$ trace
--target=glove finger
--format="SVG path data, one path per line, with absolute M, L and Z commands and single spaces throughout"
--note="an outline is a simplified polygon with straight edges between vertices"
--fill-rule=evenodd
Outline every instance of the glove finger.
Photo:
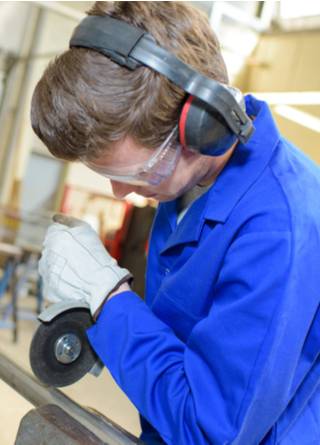
M 60 213 L 53 215 L 53 221 L 64 225 L 70 227 L 68 228 L 80 227 L 84 227 L 89 226 L 87 225 L 89 224 L 84 221 L 78 219 L 71 216 L 70 216 Z

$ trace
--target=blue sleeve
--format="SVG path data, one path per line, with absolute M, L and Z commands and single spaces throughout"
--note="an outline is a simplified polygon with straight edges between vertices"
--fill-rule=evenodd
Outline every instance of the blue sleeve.
M 286 231 L 245 235 L 234 242 L 228 252 L 213 292 L 213 303 L 209 312 L 193 329 L 186 344 L 179 340 L 172 329 L 160 320 L 135 293 L 130 291 L 119 294 L 106 303 L 96 324 L 87 332 L 90 342 L 117 382 L 147 421 L 151 423 L 167 444 L 231 444 L 244 445 L 260 443 L 282 413 L 292 396 L 288 382 L 292 382 L 294 373 L 302 346 L 295 334 L 300 325 L 310 323 L 299 309 L 299 296 L 289 284 L 291 269 L 291 235 Z

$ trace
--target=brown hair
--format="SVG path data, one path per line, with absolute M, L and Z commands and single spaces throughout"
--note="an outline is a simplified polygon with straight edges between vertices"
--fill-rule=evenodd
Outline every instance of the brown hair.
M 185 96 L 185 92 L 163 76 L 146 67 L 141 67 L 131 71 L 113 62 L 106 57 L 90 49 L 80 48 L 72 48 L 52 61 L 45 71 L 34 92 L 31 110 L 32 128 L 54 156 L 73 161 L 83 158 L 88 160 L 99 156 L 104 153 L 129 134 L 138 144 L 154 149 L 162 143 L 178 122 L 180 113 Z M 181 59 L 202 74 L 222 83 L 228 83 L 227 71 L 221 55 L 219 43 L 205 16 L 182 2 L 154 1 L 125 1 L 109 2 L 97 1 L 88 12 L 89 15 L 104 15 L 127 22 L 143 29 L 153 35 L 159 45 Z

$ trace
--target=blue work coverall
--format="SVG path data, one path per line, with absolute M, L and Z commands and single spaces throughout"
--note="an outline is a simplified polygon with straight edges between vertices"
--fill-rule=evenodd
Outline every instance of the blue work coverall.
M 132 401 L 142 415 L 143 439 L 146 443 L 237 445 L 320 445 L 320 306 L 320 168 L 302 152 L 280 135 L 267 104 L 247 95 L 247 113 L 254 118 L 255 133 L 246 147 L 238 144 L 230 160 L 210 190 L 194 202 L 177 227 L 177 200 L 159 205 L 152 230 L 148 258 L 146 297 L 145 303 L 132 291 L 121 293 L 106 303 L 95 325 L 88 332 L 89 340 L 119 385 Z

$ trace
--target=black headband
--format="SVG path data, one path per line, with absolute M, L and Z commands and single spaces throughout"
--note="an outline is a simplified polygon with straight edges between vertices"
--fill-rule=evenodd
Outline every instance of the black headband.
M 132 70 L 142 65 L 147 66 L 166 77 L 189 94 L 195 96 L 211 106 L 221 114 L 233 132 L 244 146 L 248 142 L 254 131 L 254 127 L 233 96 L 219 83 L 199 73 L 175 56 L 157 45 L 153 37 L 141 29 L 121 21 L 104 16 L 91 15 L 83 19 L 74 31 L 70 41 L 70 47 L 86 47 L 101 53 L 120 65 Z

